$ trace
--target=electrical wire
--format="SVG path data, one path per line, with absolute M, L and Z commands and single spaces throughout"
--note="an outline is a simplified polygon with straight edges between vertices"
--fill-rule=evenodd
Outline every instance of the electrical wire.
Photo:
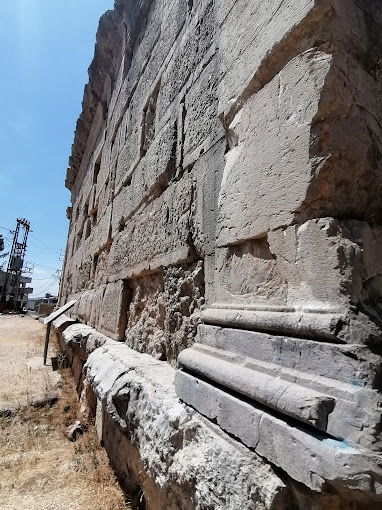
M 59 248 L 43 241 L 36 236 L 31 232 L 30 231 L 30 236 L 35 240 L 41 244 L 46 247 L 50 250 L 52 250 L 55 252 L 60 251 L 61 253 L 62 249 L 63 248 Z
M 61 269 L 51 267 L 36 263 L 32 261 L 26 261 L 26 263 L 32 264 L 36 266 L 41 267 L 48 269 L 49 269 L 56 271 Z
M 34 294 L 44 294 L 57 283 L 59 282 L 59 280 L 55 278 L 48 280 L 48 283 L 45 283 L 43 284 L 35 290 L 34 288 L 33 293 Z
M 39 287 L 35 288 L 33 288 L 33 294 L 40 294 L 44 293 L 45 289 L 49 287 L 53 282 L 54 284 L 53 280 L 49 280 L 48 282 L 43 284 Z
M 53 281 L 55 282 L 52 282 L 50 286 L 49 286 L 44 290 L 44 294 L 46 294 L 57 282 L 58 281 Z

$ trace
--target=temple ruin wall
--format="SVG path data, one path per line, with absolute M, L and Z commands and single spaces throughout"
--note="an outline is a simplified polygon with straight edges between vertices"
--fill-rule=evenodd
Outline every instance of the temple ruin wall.
M 71 356 L 82 399 L 92 410 L 112 460 L 128 488 L 143 492 L 148 509 L 318 509 L 377 508 L 382 502 L 381 440 L 382 148 L 381 39 L 382 11 L 377 0 L 152 0 L 116 0 L 114 8 L 102 16 L 66 178 L 73 202 L 67 213 L 70 221 L 60 300 L 78 300 L 69 317 L 56 325 Z

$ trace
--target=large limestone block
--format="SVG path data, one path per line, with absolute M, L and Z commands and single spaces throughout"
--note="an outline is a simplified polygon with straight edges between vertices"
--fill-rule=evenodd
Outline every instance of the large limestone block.
M 75 306 L 77 307 L 73 310 L 73 314 L 79 319 L 87 324 L 89 322 L 92 308 L 94 295 L 93 291 L 85 291 L 80 294 L 77 302 Z
M 109 277 L 113 279 L 123 279 L 138 275 L 145 270 L 154 270 L 163 265 L 177 264 L 194 256 L 190 236 L 192 197 L 192 174 L 186 174 L 179 181 L 174 183 L 169 187 L 155 200 L 150 203 L 126 225 L 125 229 L 115 236 L 111 247 L 109 263 Z
M 115 176 L 114 178 L 115 172 L 112 165 L 110 169 L 109 167 L 108 177 L 105 182 L 103 186 L 99 189 L 97 189 L 96 199 L 97 215 L 98 220 L 104 216 L 111 204 L 113 197 L 114 182 Z
M 346 53 L 334 53 L 332 65 L 322 92 L 319 111 L 311 127 L 311 154 L 312 170 L 311 179 L 305 200 L 296 214 L 296 220 L 300 223 L 308 218 L 327 216 L 364 219 L 372 224 L 381 222 L 381 159 L 379 155 L 382 149 L 379 120 L 382 115 L 382 102 L 379 81 L 364 67 L 363 62 Z M 373 59 L 371 55 L 367 58 Z
M 274 229 L 292 223 L 295 212 L 304 200 L 311 176 L 310 141 L 311 124 L 318 110 L 321 92 L 327 75 L 330 69 L 332 57 L 324 53 L 312 51 L 296 57 L 267 85 L 246 103 L 236 117 L 230 127 L 237 138 L 237 145 L 227 154 L 219 201 L 218 244 L 225 245 L 264 235 L 269 229 Z
M 218 211 L 217 210 L 219 192 L 224 164 L 224 157 L 226 146 L 226 142 L 223 138 L 198 158 L 193 167 L 195 186 L 193 214 L 193 242 L 198 253 L 204 256 L 214 255 L 216 247 L 215 236 Z
M 371 227 L 368 223 L 355 220 L 339 221 L 329 218 L 323 218 L 309 221 L 300 226 L 270 233 L 269 237 L 271 249 L 278 257 L 280 270 L 282 274 L 288 275 L 288 304 L 292 306 L 302 306 L 314 308 L 330 308 L 343 307 L 350 304 L 355 305 L 366 303 L 369 299 L 368 295 L 373 286 L 372 281 L 377 286 L 382 273 L 382 265 L 380 261 L 382 254 L 382 231 L 380 227 Z
M 106 285 L 100 283 L 94 290 L 94 294 L 93 298 L 92 307 L 88 324 L 94 328 L 98 323 L 99 318 L 101 311 L 104 292 L 105 294 Z
M 382 257 L 382 232 L 379 226 L 371 227 L 368 223 L 355 220 L 338 221 L 332 218 L 322 218 L 308 221 L 301 225 L 278 229 L 260 238 L 251 239 L 219 250 L 217 254 L 215 276 L 216 306 L 223 309 L 227 306 L 245 311 L 241 321 L 248 320 L 247 326 L 251 327 L 249 309 L 260 311 L 258 317 L 252 324 L 252 328 L 270 326 L 273 314 L 275 327 L 286 332 L 298 331 L 309 336 L 314 334 L 335 340 L 356 343 L 379 343 L 381 339 L 378 326 L 379 302 L 378 296 L 382 271 L 380 261 Z M 261 315 L 265 325 L 261 326 Z
M 305 0 L 296 0 L 286 3 L 281 3 L 277 0 L 272 0 L 265 2 L 258 0 L 253 0 L 249 2 L 245 0 L 234 1 L 218 0 L 215 4 L 215 11 L 216 21 L 220 25 L 219 38 L 219 49 L 221 65 L 223 76 L 219 88 L 219 113 L 228 113 L 231 109 L 240 108 L 252 90 L 258 90 L 264 82 L 264 78 L 274 75 L 298 52 L 313 46 L 306 46 L 306 39 L 317 30 L 319 25 L 331 10 L 329 1 Z
M 65 346 L 70 354 L 82 362 L 86 361 L 90 353 L 91 353 L 103 345 L 113 344 L 117 344 L 116 342 L 100 333 L 91 327 L 84 324 L 72 324 L 65 328 L 65 330 L 61 332 L 61 337 Z
M 184 107 L 185 111 L 184 128 L 184 140 L 183 144 L 184 164 L 186 166 L 193 163 L 203 152 L 207 152 L 209 148 L 215 144 L 217 140 L 224 137 L 225 133 L 222 123 L 219 119 L 217 109 L 218 105 L 217 86 L 220 78 L 219 73 L 218 62 L 216 58 L 207 65 L 199 77 L 192 86 L 186 95 Z
M 381 151 L 380 129 L 376 122 L 382 113 L 378 83 L 353 56 L 338 52 L 332 55 L 309 50 L 286 63 L 284 68 L 243 104 L 234 118 L 227 126 L 232 148 L 228 154 L 222 183 L 219 234 L 218 242 L 223 245 L 264 235 L 266 231 L 296 222 L 301 223 L 310 218 L 326 216 L 359 218 L 372 222 L 380 216 L 381 163 L 378 155 Z
M 208 508 L 234 510 L 241 508 L 257 508 L 272 509 L 276 501 L 283 501 L 284 484 L 275 474 L 270 466 L 256 455 L 207 422 L 199 415 L 180 403 L 175 393 L 174 382 L 175 371 L 168 364 L 157 361 L 147 355 L 138 353 L 121 344 L 98 349 L 90 355 L 85 368 L 86 376 L 107 414 L 115 420 L 128 436 L 133 445 L 138 446 L 140 455 L 147 472 L 159 488 L 168 493 L 167 499 L 159 509 L 173 508 L 173 501 L 177 502 L 177 509 L 187 510 Z
M 122 340 L 124 336 L 124 333 L 127 321 L 127 312 L 129 296 L 128 292 L 128 288 L 126 284 L 122 279 L 116 282 L 107 284 L 103 296 L 97 326 L 100 331 L 116 340 Z
M 118 193 L 113 200 L 113 205 L 111 223 L 111 234 L 112 240 L 124 227 L 127 219 L 132 212 L 133 208 L 132 204 L 133 198 L 131 190 L 128 186 L 122 186 Z
M 110 241 L 111 228 L 111 224 L 112 204 L 107 206 L 104 215 L 100 216 L 96 224 L 93 228 L 93 232 L 91 240 L 91 245 L 89 248 L 90 253 L 94 254 L 98 253 L 106 247 Z

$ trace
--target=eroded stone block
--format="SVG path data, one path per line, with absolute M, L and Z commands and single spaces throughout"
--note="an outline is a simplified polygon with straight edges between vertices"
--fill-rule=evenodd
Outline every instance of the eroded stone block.
M 125 335 L 127 345 L 140 352 L 145 352 L 150 354 L 155 358 L 175 363 L 179 353 L 193 342 L 200 319 L 200 309 L 204 300 L 204 270 L 202 261 L 187 265 L 172 266 L 155 273 L 129 281 L 131 296 L 127 317 L 127 327 Z
M 163 490 L 167 491 L 168 497 L 161 508 L 171 508 L 174 496 L 180 508 L 189 508 L 187 501 L 191 501 L 194 508 L 204 508 L 213 501 L 233 509 L 239 504 L 251 507 L 252 503 L 270 509 L 277 498 L 282 498 L 284 485 L 270 467 L 263 464 L 259 457 L 201 419 L 190 409 L 181 404 L 176 396 L 173 383 L 175 370 L 166 363 L 158 361 L 147 355 L 138 353 L 121 344 L 92 353 L 86 367 L 87 378 L 106 411 L 122 429 L 128 431 L 130 441 L 137 446 L 147 471 Z M 231 488 L 228 492 L 222 491 L 222 486 Z
M 129 290 L 126 283 L 122 280 L 116 282 L 107 284 L 104 292 L 100 309 L 100 313 L 97 324 L 97 328 L 102 332 L 116 340 L 123 340 L 124 332 L 126 325 L 127 317 L 126 317 L 129 300 Z

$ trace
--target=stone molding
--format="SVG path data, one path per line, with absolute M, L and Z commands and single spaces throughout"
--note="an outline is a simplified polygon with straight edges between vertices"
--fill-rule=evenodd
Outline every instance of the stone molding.
M 63 317 L 54 323 L 64 348 L 70 353 L 78 388 L 81 394 L 81 413 L 85 416 L 94 415 L 99 435 L 119 476 L 127 480 L 130 487 L 142 486 L 149 510 L 206 510 L 212 508 L 230 510 L 244 509 L 285 510 L 292 507 L 298 510 L 307 510 L 304 501 L 324 509 L 351 508 L 347 505 L 368 502 L 370 508 L 377 508 L 380 491 L 381 471 L 372 455 L 361 448 L 356 449 L 348 443 L 308 431 L 269 412 L 264 407 L 258 408 L 218 387 L 184 372 L 177 371 L 166 363 L 132 350 L 126 345 L 106 337 L 90 327 Z M 182 404 L 177 394 L 182 394 L 191 405 Z M 312 488 L 317 492 L 308 491 L 304 486 Z

